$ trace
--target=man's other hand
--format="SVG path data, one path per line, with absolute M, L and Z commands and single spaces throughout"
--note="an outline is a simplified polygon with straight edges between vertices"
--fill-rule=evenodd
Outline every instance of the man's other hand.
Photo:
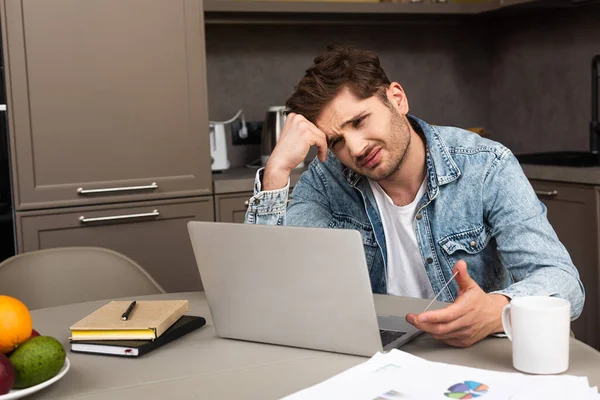
M 456 279 L 459 289 L 459 294 L 454 303 L 443 309 L 429 311 L 418 314 L 407 314 L 406 320 L 419 329 L 430 334 L 435 338 L 455 347 L 468 347 L 481 340 L 491 334 L 503 331 L 501 320 L 502 309 L 509 301 L 507 297 L 499 294 L 486 294 L 468 274 L 466 262 L 459 260 L 454 267 L 454 273 L 458 272 Z

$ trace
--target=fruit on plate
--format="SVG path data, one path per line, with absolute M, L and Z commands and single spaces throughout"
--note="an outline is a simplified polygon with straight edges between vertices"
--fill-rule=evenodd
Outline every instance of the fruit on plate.
M 25 305 L 19 300 L 10 296 L 0 295 L 0 354 L 6 354 L 11 352 L 17 347 L 29 339 L 32 332 L 32 320 L 29 311 Z
M 31 338 L 39 336 L 41 336 L 39 332 L 38 332 L 34 329 L 33 328 L 30 337 Z M 6 354 L 7 358 L 8 356 L 9 358 L 12 353 L 12 350 L 11 352 L 7 353 Z
M 14 389 L 24 389 L 41 383 L 57 375 L 65 363 L 66 355 L 63 345 L 56 339 L 50 336 L 38 336 L 30 339 L 21 345 L 10 355 L 9 359 L 13 366 L 15 371 L 15 376 Z
M 4 355 L 0 353 L 0 395 L 8 393 L 12 388 L 14 384 L 15 378 L 15 372 L 13 367 L 11 363 L 8 358 Z

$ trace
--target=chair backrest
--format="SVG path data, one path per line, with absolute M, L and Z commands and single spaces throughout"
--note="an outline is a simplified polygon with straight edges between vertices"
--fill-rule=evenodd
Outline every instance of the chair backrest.
M 65 247 L 28 252 L 16 255 L 0 263 L 0 294 L 8 295 L 20 299 L 30 310 L 80 302 L 122 297 L 129 297 L 165 293 L 164 289 L 136 262 L 120 253 L 108 249 L 96 247 Z

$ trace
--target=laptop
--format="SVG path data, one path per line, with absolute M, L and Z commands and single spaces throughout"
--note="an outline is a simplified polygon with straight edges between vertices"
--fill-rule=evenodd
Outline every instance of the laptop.
M 188 226 L 191 242 L 216 332 L 220 337 L 364 356 L 369 356 L 399 347 L 422 332 L 400 317 L 376 314 L 361 235 L 355 230 L 190 221 Z

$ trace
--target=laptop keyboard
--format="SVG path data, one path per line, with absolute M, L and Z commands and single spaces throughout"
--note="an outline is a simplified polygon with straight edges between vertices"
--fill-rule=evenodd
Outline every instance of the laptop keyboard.
M 407 333 L 405 332 L 396 331 L 384 330 L 380 330 L 380 334 L 382 343 L 383 348 L 384 347 L 391 343 L 395 340 L 405 335 Z

